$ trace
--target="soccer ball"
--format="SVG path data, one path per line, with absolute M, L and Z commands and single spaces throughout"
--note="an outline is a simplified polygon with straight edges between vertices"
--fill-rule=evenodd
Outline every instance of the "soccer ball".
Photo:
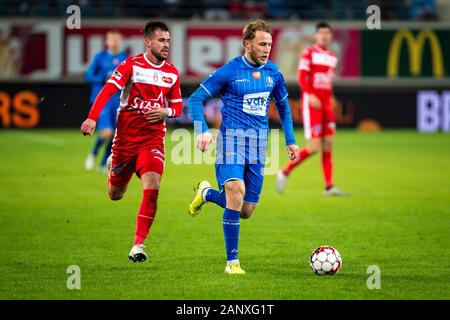
M 338 251 L 334 248 L 330 246 L 321 246 L 313 251 L 310 258 L 310 266 L 312 271 L 318 275 L 333 275 L 337 273 L 341 269 L 342 263 L 342 259 Z

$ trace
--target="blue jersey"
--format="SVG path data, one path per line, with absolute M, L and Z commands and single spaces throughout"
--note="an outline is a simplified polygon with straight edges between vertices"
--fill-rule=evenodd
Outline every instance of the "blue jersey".
M 288 96 L 283 77 L 276 65 L 269 61 L 266 65 L 253 65 L 243 56 L 235 58 L 206 78 L 199 87 L 190 97 L 188 101 L 190 115 L 194 123 L 194 130 L 199 134 L 209 130 L 203 115 L 203 105 L 205 101 L 214 96 L 220 96 L 223 102 L 221 133 L 217 135 L 216 152 L 216 176 L 219 189 L 223 192 L 223 185 L 229 180 L 240 180 L 244 182 L 246 187 L 245 202 L 256 204 L 258 202 L 262 187 L 264 166 L 268 142 L 268 114 L 270 98 L 275 100 L 285 135 L 286 145 L 295 144 L 291 112 L 287 97 Z
M 128 55 L 124 52 L 121 52 L 115 55 L 111 53 L 106 49 L 95 55 L 85 74 L 85 80 L 92 84 L 90 100 L 91 105 L 100 91 L 104 85 L 116 68 L 120 63 L 127 59 Z
M 270 99 L 272 96 L 276 102 L 286 99 L 288 95 L 284 82 L 283 76 L 276 65 L 270 61 L 264 65 L 253 65 L 242 55 L 231 60 L 213 73 L 202 82 L 201 86 L 211 97 L 220 95 L 224 105 L 222 109 L 222 122 L 221 131 L 228 129 L 268 129 L 268 114 Z

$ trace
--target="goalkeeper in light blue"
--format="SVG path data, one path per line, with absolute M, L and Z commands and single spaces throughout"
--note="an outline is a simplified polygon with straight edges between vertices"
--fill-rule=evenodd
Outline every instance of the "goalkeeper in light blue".
M 252 215 L 258 202 L 262 188 L 269 130 L 268 125 L 268 114 L 270 99 L 273 98 L 276 103 L 284 133 L 288 157 L 294 159 L 298 149 L 294 136 L 292 118 L 288 101 L 288 96 L 283 77 L 277 66 L 269 60 L 272 43 L 271 28 L 264 20 L 255 20 L 244 27 L 243 34 L 244 55 L 236 57 L 207 77 L 190 97 L 188 102 L 190 115 L 194 123 L 194 128 L 197 135 L 197 147 L 202 151 L 206 151 L 215 138 L 209 133 L 203 113 L 203 105 L 210 98 L 220 96 L 223 102 L 222 113 L 222 122 L 216 145 L 216 177 L 219 190 L 214 190 L 208 181 L 201 181 L 198 185 L 195 197 L 189 206 L 189 215 L 194 216 L 199 214 L 202 206 L 209 201 L 225 209 L 222 220 L 227 258 L 226 274 L 245 274 L 238 260 L 238 243 L 240 224 L 240 218 L 247 219 Z

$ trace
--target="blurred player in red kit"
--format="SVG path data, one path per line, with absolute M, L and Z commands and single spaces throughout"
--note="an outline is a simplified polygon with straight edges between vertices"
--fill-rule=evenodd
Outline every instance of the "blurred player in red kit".
M 299 150 L 296 159 L 287 164 L 277 175 L 276 189 L 280 193 L 284 192 L 288 177 L 293 169 L 310 156 L 322 150 L 322 166 L 325 185 L 325 189 L 324 194 L 331 196 L 343 196 L 348 194 L 340 190 L 333 185 L 332 170 L 333 172 L 332 153 L 333 141 L 336 129 L 335 120 L 335 115 L 331 103 L 331 99 L 333 94 L 332 87 L 332 79 L 337 63 L 337 58 L 333 52 L 329 50 L 329 46 L 332 40 L 332 29 L 328 23 L 322 21 L 316 25 L 315 44 L 304 49 L 301 55 L 298 71 L 298 82 L 301 88 L 302 94 L 302 107 L 304 132 L 307 143 L 306 147 Z
M 99 115 L 106 103 L 117 91 L 122 90 L 120 100 L 120 106 L 115 136 L 113 142 L 108 181 L 108 192 L 111 200 L 120 200 L 125 194 L 129 182 L 134 172 L 140 178 L 143 191 L 143 196 L 137 218 L 134 244 L 129 254 L 129 260 L 141 262 L 146 260 L 148 256 L 144 249 L 144 242 L 147 237 L 156 212 L 160 183 L 164 168 L 165 155 L 164 138 L 166 133 L 165 118 L 180 116 L 182 109 L 182 100 L 180 88 L 180 79 L 178 71 L 172 63 L 167 60 L 169 51 L 170 36 L 168 27 L 165 23 L 158 21 L 153 21 L 146 24 L 144 31 L 145 52 L 129 58 L 119 65 L 98 95 L 92 106 L 87 118 L 81 126 L 81 132 L 85 135 L 93 135 Z

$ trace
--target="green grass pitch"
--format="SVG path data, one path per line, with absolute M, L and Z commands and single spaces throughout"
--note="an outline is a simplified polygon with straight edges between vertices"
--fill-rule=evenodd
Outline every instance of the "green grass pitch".
M 282 197 L 274 191 L 275 176 L 266 176 L 260 203 L 252 218 L 242 222 L 239 247 L 241 264 L 248 273 L 243 276 L 224 275 L 225 253 L 221 220 L 222 210 L 208 203 L 199 216 L 193 219 L 187 215 L 187 206 L 193 195 L 193 187 L 200 179 L 207 178 L 215 185 L 213 165 L 175 165 L 169 158 L 174 143 L 168 134 L 166 171 L 162 183 L 156 219 L 147 242 L 151 262 L 133 264 L 126 259 L 133 240 L 136 215 L 141 195 L 139 180 L 134 178 L 124 199 L 114 203 L 107 198 L 105 176 L 96 172 L 86 172 L 82 166 L 94 139 L 81 136 L 76 130 L 48 130 L 16 131 L 1 130 L 0 135 L 0 299 L 450 299 L 450 134 L 419 134 L 413 131 L 384 131 L 380 133 L 360 133 L 342 130 L 337 135 L 334 160 L 336 185 L 351 193 L 350 198 L 327 198 L 322 195 L 322 179 L 319 156 L 309 159 L 292 174 L 285 193 Z M 336 247 L 343 257 L 343 268 L 335 277 L 316 276 L 309 270 L 308 258 L 313 249 L 326 244 Z M 78 265 L 81 271 L 81 290 L 68 290 L 66 284 L 69 265 Z M 381 270 L 381 289 L 368 290 L 367 285 L 367 267 L 377 265 Z M 281 166 L 286 163 L 285 151 L 281 145 Z M 298 140 L 302 145 L 301 131 L 296 131 Z

